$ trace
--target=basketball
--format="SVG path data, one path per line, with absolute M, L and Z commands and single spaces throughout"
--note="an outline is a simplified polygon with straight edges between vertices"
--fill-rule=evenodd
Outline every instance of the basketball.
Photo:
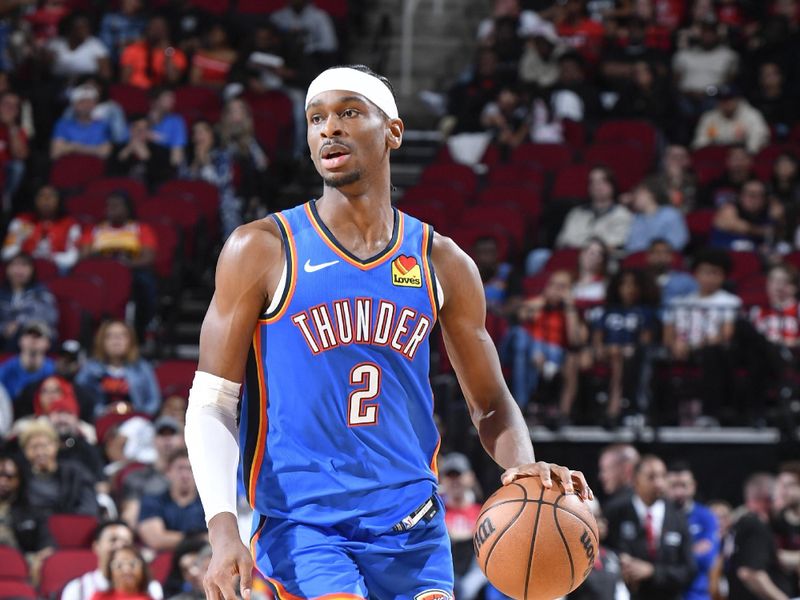
M 521 600 L 552 600 L 564 596 L 578 587 L 588 575 L 593 567 L 599 544 L 597 525 L 588 505 L 581 500 L 577 494 L 565 494 L 556 484 L 549 490 L 543 487 L 538 477 L 524 477 L 500 489 L 486 501 L 478 518 L 474 540 L 475 552 L 481 569 L 492 584 L 505 595 Z

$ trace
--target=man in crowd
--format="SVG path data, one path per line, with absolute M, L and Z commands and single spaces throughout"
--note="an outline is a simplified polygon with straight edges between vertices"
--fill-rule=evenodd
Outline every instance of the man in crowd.
M 667 477 L 667 497 L 686 515 L 693 544 L 693 551 L 698 572 L 690 586 L 684 593 L 683 600 L 711 600 L 709 592 L 709 573 L 717 558 L 720 548 L 719 528 L 716 517 L 707 507 L 695 501 L 696 483 L 692 470 L 688 463 L 678 462 L 670 465 Z
M 606 498 L 603 504 L 605 513 L 619 502 L 627 502 L 633 494 L 633 487 L 634 471 L 640 459 L 639 453 L 631 444 L 615 444 L 605 447 L 599 456 L 598 475 Z
M 0 383 L 4 386 L 12 400 L 16 400 L 20 393 L 27 385 L 41 380 L 53 374 L 55 370 L 54 362 L 47 355 L 51 342 L 51 329 L 42 321 L 30 321 L 23 330 L 19 342 L 20 351 L 17 355 L 8 359 L 0 364 Z
M 71 95 L 71 99 L 74 116 L 70 118 L 63 117 L 56 123 L 52 138 L 50 154 L 52 159 L 55 160 L 65 155 L 75 153 L 98 157 L 104 159 L 110 155 L 112 148 L 111 133 L 106 122 L 93 118 L 92 114 L 97 104 L 98 98 L 98 91 L 92 85 L 84 85 L 74 89 Z

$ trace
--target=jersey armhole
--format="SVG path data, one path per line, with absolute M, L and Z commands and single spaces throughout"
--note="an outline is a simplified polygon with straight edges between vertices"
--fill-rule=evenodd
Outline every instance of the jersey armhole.
M 282 316 L 289 304 L 296 282 L 296 250 L 290 226 L 283 215 L 277 213 L 272 216 L 280 231 L 285 253 L 285 260 L 279 281 L 267 310 L 262 314 L 261 319 L 270 322 L 274 322 Z
M 444 298 L 444 293 L 438 277 L 436 275 L 431 256 L 434 234 L 434 230 L 432 226 L 428 224 L 423 224 L 423 251 L 424 263 L 426 274 L 426 281 L 428 288 L 432 308 L 434 315 L 434 321 L 438 316 L 438 311 L 442 309 Z

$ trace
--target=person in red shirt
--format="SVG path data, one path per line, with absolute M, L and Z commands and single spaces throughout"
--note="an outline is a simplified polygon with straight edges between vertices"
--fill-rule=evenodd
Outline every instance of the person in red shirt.
M 158 295 L 156 278 L 153 268 L 157 247 L 157 241 L 154 231 L 149 225 L 136 220 L 132 200 L 125 191 L 115 191 L 107 197 L 107 220 L 86 230 L 81 239 L 82 256 L 97 256 L 114 258 L 131 268 L 133 279 L 132 295 L 136 306 L 135 326 L 137 335 L 141 339 L 154 317 Z
M 120 58 L 121 76 L 122 82 L 138 87 L 148 89 L 154 85 L 178 83 L 187 67 L 187 60 L 185 54 L 179 49 L 173 47 L 170 40 L 168 24 L 164 18 L 159 16 L 153 16 L 148 23 L 143 40 L 131 44 L 124 49 Z
M 79 258 L 78 244 L 81 234 L 80 226 L 75 219 L 65 213 L 58 190 L 49 185 L 45 185 L 37 192 L 34 202 L 34 212 L 18 214 L 10 223 L 2 250 L 2 260 L 8 260 L 21 252 L 36 258 L 49 260 L 55 263 L 62 272 L 67 271 L 73 267 Z
M 763 306 L 753 306 L 750 311 L 750 321 L 765 338 L 772 343 L 787 348 L 796 348 L 800 343 L 800 307 L 797 300 L 798 284 L 798 273 L 792 266 L 780 264 L 774 266 L 769 270 L 766 283 L 766 293 L 768 300 L 768 304 Z
M 12 208 L 12 199 L 25 175 L 25 165 L 29 152 L 28 138 L 21 126 L 21 99 L 19 95 L 11 91 L 7 91 L 0 94 L 0 172 L 4 178 L 3 182 L 2 203 L 3 212 L 8 213 Z
M 221 89 L 227 82 L 229 72 L 237 57 L 237 52 L 231 46 L 228 32 L 222 24 L 216 22 L 205 35 L 203 47 L 197 50 L 192 57 L 190 79 L 192 84 Z
M 562 8 L 560 16 L 557 20 L 557 32 L 560 38 L 580 54 L 589 62 L 593 64 L 598 61 L 603 45 L 605 30 L 603 24 L 592 20 L 586 14 L 586 0 L 566 0 Z
M 133 545 L 121 547 L 112 551 L 104 573 L 106 578 L 110 583 L 110 589 L 106 591 L 96 591 L 91 600 L 153 600 L 147 590 L 151 579 L 147 566 L 140 553 Z

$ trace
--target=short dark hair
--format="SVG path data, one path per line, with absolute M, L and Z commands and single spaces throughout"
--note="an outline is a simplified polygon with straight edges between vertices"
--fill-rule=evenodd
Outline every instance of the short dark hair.
M 376 78 L 388 88 L 392 95 L 393 99 L 397 102 L 397 97 L 394 89 L 389 79 L 383 75 L 376 72 L 368 66 L 361 64 L 347 64 L 343 65 L 339 65 L 332 68 L 346 68 L 355 70 L 366 74 Z M 377 107 L 386 118 L 389 118 L 387 114 L 379 107 Z
M 692 264 L 692 272 L 696 271 L 702 264 L 705 264 L 722 269 L 726 277 L 730 274 L 731 268 L 731 258 L 724 250 L 716 248 L 703 248 L 696 254 Z
M 634 468 L 634 474 L 638 475 L 644 465 L 648 463 L 657 461 L 663 463 L 663 459 L 655 454 L 644 454 L 636 464 Z
M 189 458 L 187 449 L 183 448 L 179 448 L 169 454 L 166 460 L 166 466 L 168 470 L 175 461 L 184 458 L 188 459 Z
M 683 460 L 677 460 L 670 463 L 667 469 L 669 473 L 675 473 L 687 471 L 693 473 L 693 470 L 691 466 L 687 461 Z
M 129 525 L 124 520 L 120 519 L 113 519 L 101 522 L 96 528 L 93 535 L 93 541 L 96 542 L 99 540 L 105 530 L 110 527 L 115 526 L 120 526 L 124 527 L 129 530 L 133 533 L 133 531 Z
M 135 556 L 140 562 L 142 566 L 142 577 L 138 584 L 137 592 L 146 592 L 151 580 L 151 576 L 148 565 L 138 548 L 132 545 L 126 545 L 115 549 L 111 552 L 104 574 L 110 586 L 113 590 L 112 565 L 117 554 L 124 552 L 129 552 Z

